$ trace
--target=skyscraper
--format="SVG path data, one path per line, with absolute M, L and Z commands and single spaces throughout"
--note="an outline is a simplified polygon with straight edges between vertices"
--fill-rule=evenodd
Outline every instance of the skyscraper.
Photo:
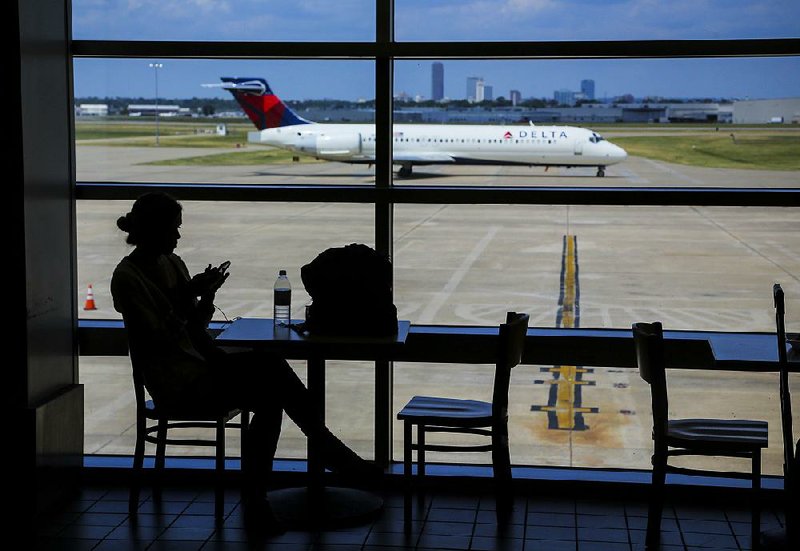
M 493 101 L 494 97 L 493 96 L 493 86 L 489 85 L 484 85 L 484 93 L 483 100 L 488 101 Z
M 512 104 L 512 106 L 514 106 L 518 105 L 521 101 L 521 92 L 518 90 L 510 90 L 509 97 L 510 100 Z
M 558 106 L 575 106 L 575 92 L 567 89 L 561 89 L 554 92 L 554 98 Z
M 585 99 L 591 100 L 595 99 L 595 81 L 590 79 L 586 79 L 581 81 L 581 91 L 583 94 Z
M 443 64 L 439 62 L 432 63 L 432 90 L 431 97 L 434 101 L 438 101 L 444 99 L 444 69 Z

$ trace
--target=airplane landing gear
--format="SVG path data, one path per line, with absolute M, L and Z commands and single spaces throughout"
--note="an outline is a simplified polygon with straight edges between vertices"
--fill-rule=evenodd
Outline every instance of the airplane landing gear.
M 605 175 L 605 167 L 601 166 L 598 166 L 598 169 L 596 175 L 598 177 L 604 177 Z
M 402 165 L 398 171 L 398 177 L 399 177 L 403 178 L 408 177 L 412 174 L 412 165 Z

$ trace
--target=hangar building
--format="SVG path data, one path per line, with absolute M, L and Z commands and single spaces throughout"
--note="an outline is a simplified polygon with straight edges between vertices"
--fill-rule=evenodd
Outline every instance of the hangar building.
M 755 100 L 735 101 L 733 108 L 733 122 L 740 124 L 785 123 L 792 123 L 796 124 L 800 123 L 800 98 L 786 98 L 782 99 L 771 99 Z

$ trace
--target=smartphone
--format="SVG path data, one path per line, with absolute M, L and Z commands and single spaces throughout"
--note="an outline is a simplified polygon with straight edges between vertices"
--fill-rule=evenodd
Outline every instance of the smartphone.
M 231 262 L 229 261 L 224 261 L 218 268 L 218 270 L 220 274 L 224 275 L 229 267 Z

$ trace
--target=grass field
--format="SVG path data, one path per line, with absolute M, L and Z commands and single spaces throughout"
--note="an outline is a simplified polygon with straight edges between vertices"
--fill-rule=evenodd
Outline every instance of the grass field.
M 714 168 L 729 168 L 783 170 L 800 170 L 800 133 L 776 133 L 753 131 L 738 132 L 734 131 L 721 132 L 710 135 L 617 137 L 610 141 L 624 148 L 629 154 L 663 161 L 687 165 Z
M 198 122 L 165 122 L 163 118 L 158 125 L 159 147 L 218 147 L 233 146 L 247 142 L 247 132 L 253 130 L 253 126 L 245 121 L 226 122 L 228 136 L 220 136 L 216 134 L 216 123 L 206 121 Z M 76 141 L 81 142 L 93 141 L 103 145 L 132 146 L 156 146 L 156 126 L 153 119 L 138 121 L 76 121 Z

